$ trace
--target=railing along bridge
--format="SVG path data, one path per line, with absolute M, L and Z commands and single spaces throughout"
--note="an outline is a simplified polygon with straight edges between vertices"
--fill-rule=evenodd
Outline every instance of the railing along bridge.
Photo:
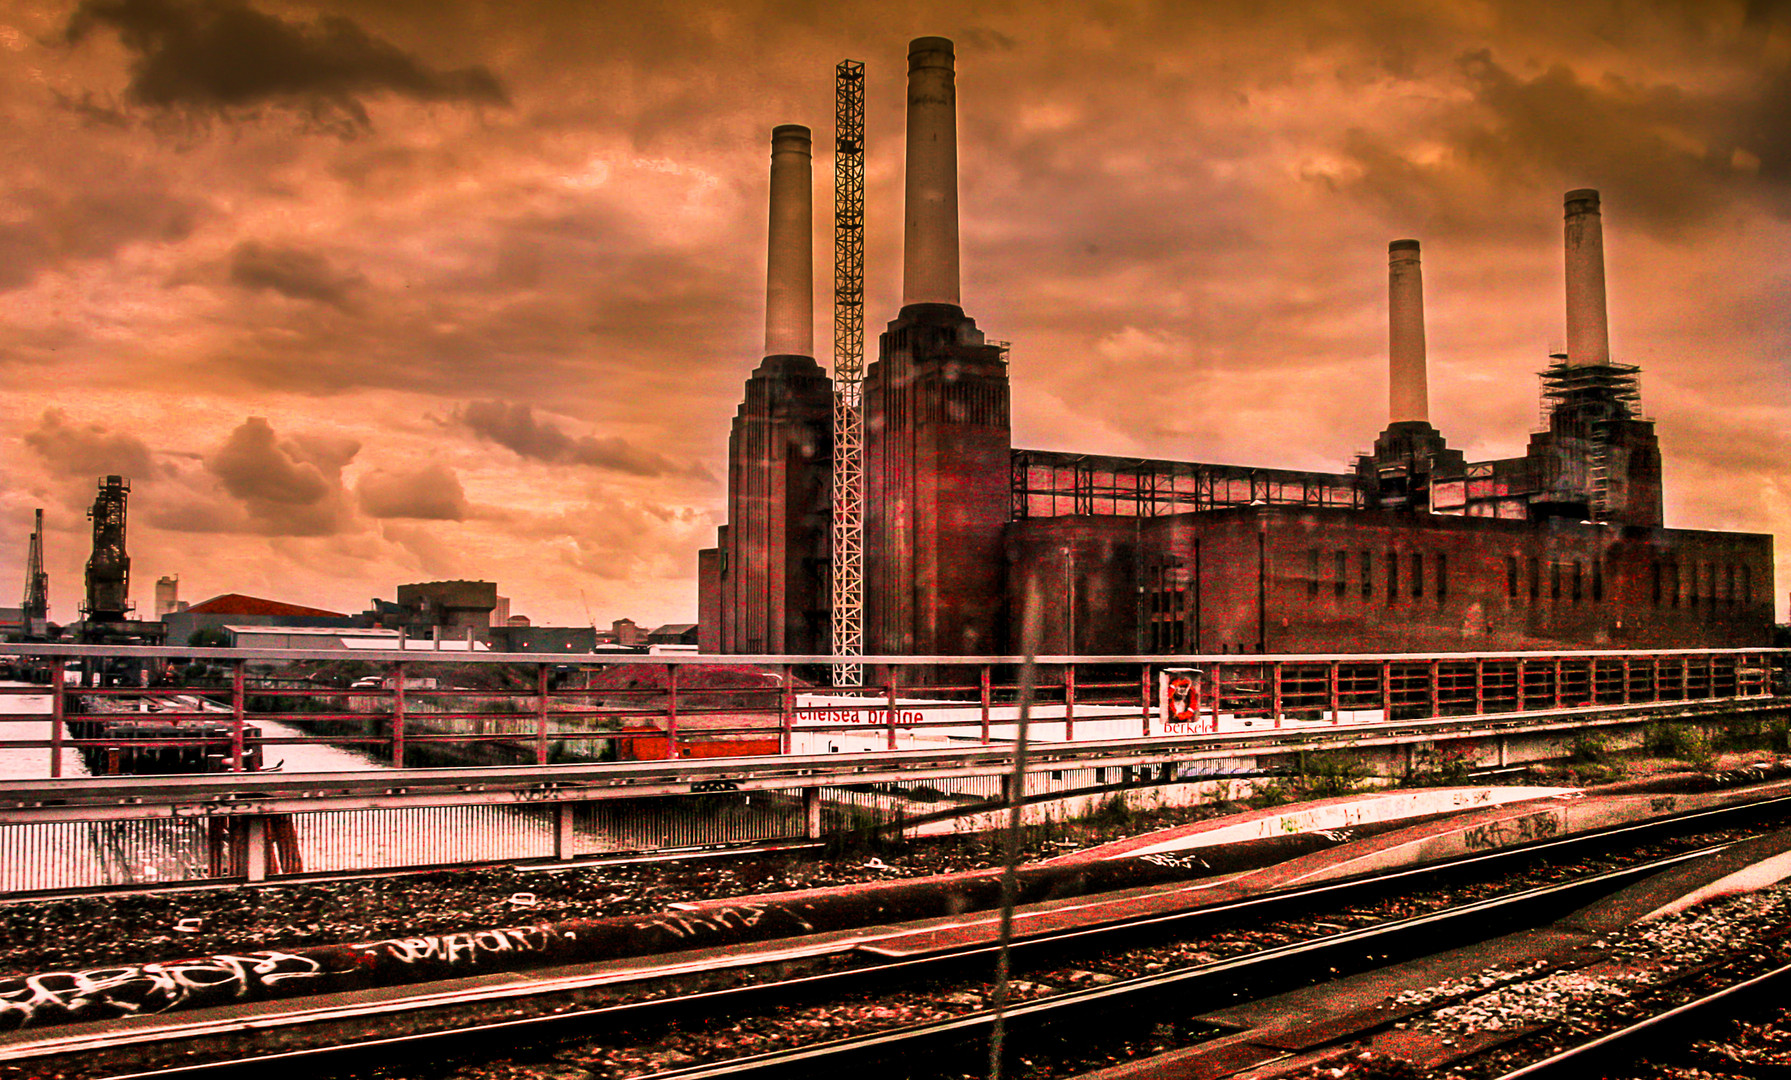
M 909 820 L 992 806 L 1005 797 L 1019 715 L 1019 657 L 865 657 L 866 686 L 826 688 L 831 657 L 359 652 L 0 645 L 16 677 L 0 696 L 0 893 L 493 861 L 565 860 L 609 852 L 794 838 L 905 816 Z M 1298 751 L 1405 747 L 1459 746 L 1475 767 L 1505 766 L 1508 739 L 1650 723 L 1784 712 L 1791 689 L 1791 649 L 1377 655 L 1040 657 L 1031 711 L 1028 798 L 1260 773 L 1269 761 Z

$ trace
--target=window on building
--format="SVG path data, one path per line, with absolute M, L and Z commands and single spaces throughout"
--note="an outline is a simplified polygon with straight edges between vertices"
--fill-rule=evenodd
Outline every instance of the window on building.
M 1507 555 L 1506 560 L 1507 594 L 1509 599 L 1516 599 L 1518 595 L 1519 581 L 1519 561 L 1516 555 Z
M 1669 603 L 1671 607 L 1678 608 L 1681 604 L 1681 597 L 1682 587 L 1680 566 L 1675 562 L 1670 562 L 1666 568 L 1666 572 L 1669 588 Z
M 1651 594 L 1653 606 L 1657 608 L 1661 606 L 1663 595 L 1662 566 L 1659 560 L 1653 560 L 1652 565 L 1652 579 Z
M 1414 599 L 1422 599 L 1424 588 L 1423 554 L 1414 552 L 1411 556 L 1411 594 Z
M 1560 561 L 1551 561 L 1550 565 L 1551 583 L 1551 601 L 1558 603 L 1562 598 L 1562 569 Z
M 1582 593 L 1583 563 L 1577 559 L 1572 562 L 1571 577 L 1571 600 L 1573 604 L 1577 605 L 1582 601 Z
M 1348 564 L 1346 551 L 1339 550 L 1334 553 L 1334 595 L 1340 599 L 1346 594 L 1346 587 Z
M 1736 568 L 1734 564 L 1727 564 L 1726 569 L 1725 601 L 1728 607 L 1734 607 L 1737 601 L 1736 582 Z
M 1307 585 L 1307 595 L 1309 599 L 1315 599 L 1319 593 L 1320 563 L 1320 552 L 1316 547 L 1309 550 Z
M 1532 601 L 1539 600 L 1541 593 L 1540 558 L 1532 555 L 1529 559 L 1529 594 Z
M 1172 650 L 1177 653 L 1181 652 L 1185 645 L 1185 623 L 1177 619 L 1173 624 Z
M 1396 552 L 1388 552 L 1386 556 L 1386 595 L 1389 606 L 1397 602 L 1399 571 L 1399 559 Z
M 1446 603 L 1448 591 L 1448 566 L 1446 554 L 1439 552 L 1436 556 L 1435 581 L 1436 583 L 1435 590 L 1437 602 L 1440 606 Z
M 1370 552 L 1362 550 L 1359 554 L 1360 588 L 1360 593 L 1363 600 L 1368 600 L 1372 598 L 1373 591 L 1372 576 L 1372 557 Z
M 1593 603 L 1602 604 L 1604 600 L 1604 581 L 1603 562 L 1602 558 L 1594 558 L 1591 565 L 1591 598 Z

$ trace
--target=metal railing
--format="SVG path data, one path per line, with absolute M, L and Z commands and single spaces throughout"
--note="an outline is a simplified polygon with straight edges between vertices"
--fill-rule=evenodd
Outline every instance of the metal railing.
M 867 686 L 807 689 L 805 675 L 823 683 L 831 657 L 453 655 L 452 660 L 395 652 L 340 656 L 316 651 L 0 645 L 18 680 L 0 692 L 0 893 L 591 856 L 603 853 L 798 838 L 986 807 L 1001 799 L 1012 767 L 1019 657 L 867 657 Z M 1035 797 L 1246 774 L 1262 755 L 1573 730 L 1577 726 L 1778 712 L 1791 707 L 1791 649 L 1301 656 L 1041 657 L 1025 793 Z M 333 686 L 346 661 L 377 672 L 372 685 Z M 1178 706 L 1165 692 L 1175 679 L 1193 687 Z M 322 772 L 317 753 L 338 757 Z

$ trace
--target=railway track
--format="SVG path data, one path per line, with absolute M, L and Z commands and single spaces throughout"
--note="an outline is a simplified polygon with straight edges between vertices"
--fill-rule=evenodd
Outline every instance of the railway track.
M 1019 969 L 1036 971 L 1068 961 L 1083 969 L 1090 954 L 1130 949 L 1167 970 L 1132 978 L 1092 977 L 1083 989 L 1035 983 L 1006 1014 L 1017 1043 L 1025 1048 L 1078 1028 L 1098 1027 L 1129 1054 L 1156 1041 L 1184 1042 L 1204 1033 L 1185 1025 L 1186 1004 L 1163 1011 L 1164 1002 L 1223 1001 L 1428 952 L 1451 941 L 1476 940 L 1536 922 L 1722 845 L 1641 860 L 1634 849 L 1685 832 L 1729 827 L 1749 816 L 1782 814 L 1785 808 L 1754 805 L 1691 815 L 1363 880 L 1312 888 L 1188 912 L 1046 935 L 1015 943 Z M 978 946 L 920 958 L 590 1008 L 567 1008 L 493 1022 L 468 1024 L 466 1007 L 506 1010 L 500 994 L 466 994 L 455 1030 L 406 1032 L 387 1038 L 346 1036 L 344 1027 L 378 1030 L 408 1005 L 367 1005 L 334 1018 L 335 1028 L 323 1036 L 338 1044 L 194 1064 L 196 1031 L 184 1042 L 145 1038 L 130 1045 L 84 1046 L 57 1055 L 0 1062 L 9 1075 L 41 1075 L 50 1069 L 71 1076 L 246 1076 L 273 1068 L 350 1075 L 424 1075 L 427 1061 L 505 1054 L 551 1057 L 558 1047 L 691 1026 L 787 1016 L 799 1005 L 869 995 L 898 1002 L 904 987 L 983 977 L 993 965 L 991 947 Z M 961 992 L 955 1005 L 921 1024 L 900 1025 L 879 1033 L 679 1069 L 689 1058 L 679 1053 L 639 1054 L 590 1075 L 793 1076 L 847 1069 L 877 1075 L 951 1076 L 951 1057 L 985 1040 L 992 1017 Z M 1612 848 L 1628 849 L 1627 866 L 1459 904 L 1432 903 L 1436 910 L 1409 917 L 1387 917 L 1411 889 L 1497 889 L 1488 878 L 1512 878 L 1521 866 L 1544 878 L 1566 872 L 1549 860 L 1578 859 Z M 1248 924 L 1259 937 L 1270 919 L 1302 919 L 1310 937 L 1204 961 L 1186 946 L 1188 935 Z M 257 1025 L 257 1021 L 211 1022 L 207 1034 L 215 1043 Z M 1309 918 L 1309 912 L 1342 910 L 1326 918 L 1369 919 L 1374 925 L 1349 928 Z M 1050 1056 L 1070 1061 L 1100 1060 L 1067 1045 Z M 520 1068 L 464 1075 L 548 1075 Z M 117 1064 L 135 1058 L 154 1068 L 132 1071 Z

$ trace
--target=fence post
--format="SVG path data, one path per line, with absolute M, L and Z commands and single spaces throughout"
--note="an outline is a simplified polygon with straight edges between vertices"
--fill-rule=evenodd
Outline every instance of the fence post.
M 548 760 L 549 703 L 548 694 L 548 664 L 542 663 L 537 665 L 536 741 L 536 760 L 538 765 L 546 765 Z
M 1630 687 L 1631 675 L 1630 660 L 1627 656 L 1621 659 L 1622 669 L 1622 682 L 1623 686 L 1622 703 L 1626 705 L 1631 704 L 1631 691 Z
M 991 670 L 989 665 L 985 664 L 980 667 L 979 681 L 981 716 L 981 729 L 980 736 L 982 744 L 987 745 L 990 741 L 991 678 Z
M 667 716 L 668 760 L 681 758 L 682 754 L 678 742 L 678 665 L 667 663 L 667 679 L 668 695 Z
M 244 767 L 244 726 L 246 661 L 238 659 L 233 662 L 232 679 L 232 771 L 241 772 Z
M 1383 716 L 1382 723 L 1391 722 L 1392 704 L 1391 660 L 1381 661 L 1380 680 L 1381 699 Z
M 821 790 L 817 786 L 802 789 L 804 820 L 804 835 L 807 840 L 819 840 L 822 835 Z
M 574 804 L 567 802 L 561 802 L 554 805 L 555 825 L 554 856 L 557 861 L 569 861 L 575 857 L 574 830 Z
M 1271 661 L 1273 727 L 1278 728 L 1282 726 L 1283 703 L 1283 665 L 1281 661 Z
M 1520 659 L 1515 662 L 1517 688 L 1516 692 L 1517 712 L 1522 713 L 1527 711 L 1526 692 L 1526 662 Z
M 1066 742 L 1074 741 L 1074 716 L 1076 685 L 1075 676 L 1075 665 L 1072 661 L 1065 667 L 1065 733 L 1064 737 Z
M 1560 710 L 1563 704 L 1562 687 L 1563 661 L 1557 657 L 1554 662 L 1554 699 L 1553 706 L 1556 711 Z
M 405 736 L 404 726 L 405 720 L 405 695 L 406 689 L 405 666 L 404 661 L 396 661 L 393 666 L 392 676 L 394 683 L 392 702 L 392 752 L 394 768 L 404 768 Z
M 1220 715 L 1223 684 L 1223 663 L 1215 663 L 1213 667 L 1212 708 L 1212 732 L 1217 733 L 1220 729 Z
M 1328 686 L 1327 693 L 1329 710 L 1333 724 L 1340 723 L 1340 662 L 1333 660 L 1327 662 L 1328 666 L 1327 679 Z
M 1440 662 L 1433 658 L 1428 664 L 1429 686 L 1429 711 L 1432 718 L 1440 716 Z M 1521 660 L 1520 662 L 1519 680 L 1521 685 Z
M 244 818 L 246 847 L 244 869 L 246 880 L 252 883 L 265 881 L 267 877 L 267 820 L 265 816 L 256 814 Z
M 52 690 L 52 715 L 50 777 L 57 778 L 61 776 L 63 744 L 65 736 L 65 692 L 66 674 L 62 658 L 55 656 L 51 682 Z
M 793 720 L 793 707 L 794 699 L 792 677 L 792 665 L 785 663 L 781 669 L 780 707 L 781 721 L 780 754 L 787 754 L 791 753 Z
M 896 720 L 897 714 L 897 665 L 891 664 L 889 668 L 888 688 L 887 745 L 888 750 L 895 750 L 897 746 Z
M 1485 714 L 1485 698 L 1484 659 L 1477 659 L 1475 673 L 1475 715 L 1481 715 Z
M 1141 693 L 1141 713 L 1142 737 L 1150 738 L 1150 728 L 1153 704 L 1152 699 L 1152 672 L 1150 663 L 1143 663 L 1141 667 L 1140 689 Z

